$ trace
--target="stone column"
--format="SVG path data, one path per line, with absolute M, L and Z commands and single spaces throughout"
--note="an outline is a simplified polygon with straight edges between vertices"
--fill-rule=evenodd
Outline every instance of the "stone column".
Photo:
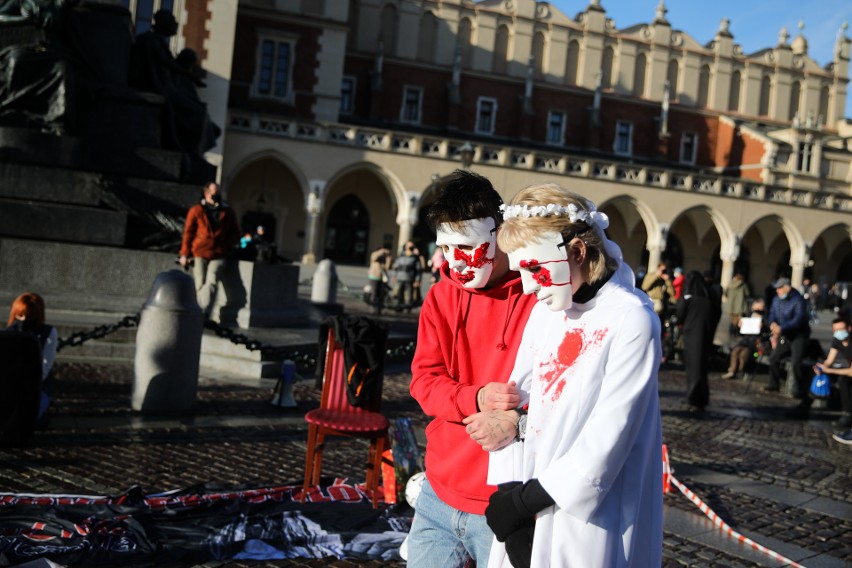
M 791 285 L 797 289 L 801 288 L 803 279 L 804 271 L 810 259 L 811 247 L 811 243 L 807 242 L 803 242 L 796 250 L 791 252 L 791 265 L 792 269 L 791 276 Z
M 720 278 L 720 285 L 726 290 L 733 276 L 735 263 L 739 256 L 740 252 L 740 245 L 742 238 L 740 235 L 734 235 L 723 240 L 720 249 L 720 257 L 722 261 L 722 270 Z
M 650 231 L 648 236 L 647 245 L 647 249 L 649 253 L 647 272 L 651 273 L 655 271 L 661 260 L 662 254 L 665 250 L 669 227 L 667 224 L 660 224 L 656 231 Z
M 399 237 L 397 247 L 397 251 L 401 250 L 402 246 L 412 237 L 413 229 L 417 222 L 417 215 L 419 199 L 418 195 L 414 193 L 409 193 L 407 202 L 408 208 L 405 212 L 401 206 L 400 212 L 397 218 L 397 222 L 399 226 Z
M 306 204 L 305 208 L 307 216 L 305 250 L 302 259 L 302 264 L 315 264 L 317 260 L 317 245 L 319 229 L 319 220 L 322 209 L 322 196 L 326 182 L 323 180 L 310 180 L 310 191 L 306 199 Z

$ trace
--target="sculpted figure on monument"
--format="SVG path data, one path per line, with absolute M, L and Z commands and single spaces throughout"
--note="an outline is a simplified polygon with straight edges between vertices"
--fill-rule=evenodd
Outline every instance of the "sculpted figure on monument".
M 0 124 L 30 127 L 61 133 L 74 129 L 73 103 L 76 92 L 70 60 L 85 65 L 85 57 L 75 51 L 77 44 L 68 19 L 79 0 L 0 0 L 0 68 L 5 70 L 0 81 Z
M 221 129 L 209 121 L 206 106 L 197 95 L 196 86 L 206 86 L 202 79 L 204 71 L 198 66 L 198 56 L 192 49 L 184 49 L 176 59 L 169 49 L 169 38 L 177 33 L 178 23 L 170 11 L 160 10 L 154 14 L 152 30 L 137 36 L 130 56 L 130 87 L 162 95 L 165 101 L 162 117 L 162 134 L 164 147 L 185 152 L 191 156 L 199 156 L 214 146 Z

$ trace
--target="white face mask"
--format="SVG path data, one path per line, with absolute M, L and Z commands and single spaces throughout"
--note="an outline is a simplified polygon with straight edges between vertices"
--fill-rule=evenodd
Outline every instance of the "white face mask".
M 566 245 L 561 245 L 565 239 L 560 233 L 550 232 L 541 235 L 538 242 L 518 249 L 508 254 L 510 269 L 519 271 L 522 279 L 524 294 L 535 294 L 538 300 L 546 304 L 550 310 L 556 312 L 569 309 L 572 305 L 572 278 Z
M 437 228 L 436 244 L 442 249 L 451 270 L 457 272 L 457 278 L 465 288 L 472 289 L 481 288 L 487 285 L 493 270 L 493 262 L 496 251 L 496 240 L 495 221 L 491 218 L 481 218 L 461 222 L 464 232 L 457 231 L 445 223 Z

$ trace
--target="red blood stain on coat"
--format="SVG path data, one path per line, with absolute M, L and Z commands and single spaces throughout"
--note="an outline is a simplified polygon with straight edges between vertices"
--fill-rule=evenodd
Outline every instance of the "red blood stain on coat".
M 540 365 L 547 369 L 540 375 L 544 385 L 542 391 L 545 395 L 549 393 L 551 401 L 555 401 L 559 399 L 566 384 L 566 371 L 574 365 L 578 359 L 592 347 L 595 352 L 599 350 L 603 340 L 608 332 L 608 328 L 599 329 L 594 332 L 591 338 L 587 337 L 582 328 L 575 328 L 566 332 L 553 357 L 548 361 Z

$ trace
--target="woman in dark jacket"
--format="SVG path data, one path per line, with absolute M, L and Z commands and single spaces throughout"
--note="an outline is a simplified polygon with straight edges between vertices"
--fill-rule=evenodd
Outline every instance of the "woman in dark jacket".
M 691 412 L 701 412 L 709 401 L 709 385 L 708 381 L 709 361 L 712 351 L 716 317 L 710 295 L 701 272 L 691 271 L 687 274 L 682 295 L 676 305 L 677 320 L 683 324 L 683 357 L 687 378 L 687 401 Z

